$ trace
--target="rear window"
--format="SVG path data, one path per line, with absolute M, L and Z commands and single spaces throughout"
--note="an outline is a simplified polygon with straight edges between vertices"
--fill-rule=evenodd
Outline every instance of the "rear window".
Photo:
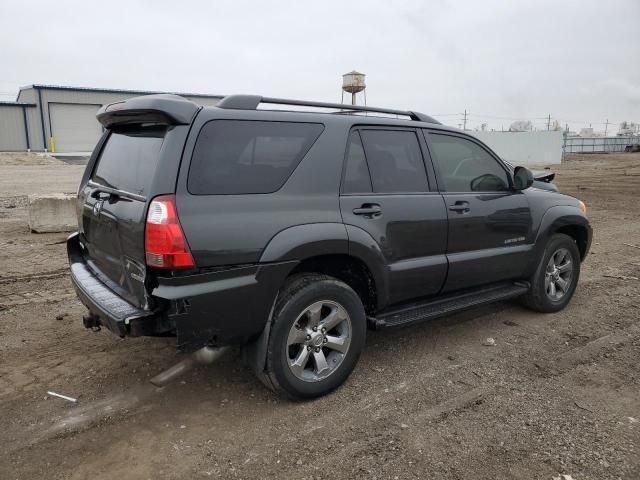
M 100 155 L 97 166 L 93 172 L 92 180 L 104 186 L 144 196 L 148 193 L 159 158 L 159 152 L 165 137 L 166 127 L 138 128 L 113 131 L 110 135 Z
M 361 134 L 367 161 L 371 174 L 371 178 L 374 192 L 381 193 L 407 193 L 428 191 L 428 185 L 425 167 L 419 143 L 416 134 L 412 131 L 388 130 L 362 130 Z
M 320 124 L 284 122 L 217 120 L 205 124 L 198 136 L 191 162 L 188 180 L 188 190 L 193 194 L 246 194 L 271 193 L 280 189 L 320 135 L 324 127 Z

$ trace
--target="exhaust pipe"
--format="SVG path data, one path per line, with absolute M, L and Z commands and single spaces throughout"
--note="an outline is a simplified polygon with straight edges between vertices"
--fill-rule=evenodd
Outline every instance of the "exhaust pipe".
M 198 364 L 202 365 L 211 364 L 220 358 L 225 352 L 229 350 L 229 347 L 211 347 L 205 346 L 192 354 L 188 357 L 162 372 L 151 379 L 150 382 L 157 387 L 163 387 L 178 377 L 189 371 Z

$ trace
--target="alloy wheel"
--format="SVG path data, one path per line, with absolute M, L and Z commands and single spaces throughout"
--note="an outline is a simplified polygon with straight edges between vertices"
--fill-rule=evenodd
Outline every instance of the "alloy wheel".
M 552 301 L 558 301 L 562 299 L 569 290 L 573 279 L 573 266 L 571 254 L 567 248 L 560 248 L 553 253 L 548 262 L 545 274 L 545 288 L 546 294 Z
M 351 341 L 352 330 L 350 317 L 345 308 L 337 302 L 326 300 L 322 300 L 309 305 L 298 317 L 289 331 L 287 342 L 287 359 L 290 370 L 296 377 L 304 381 L 313 382 L 319 381 L 329 376 L 340 366 L 348 351 Z

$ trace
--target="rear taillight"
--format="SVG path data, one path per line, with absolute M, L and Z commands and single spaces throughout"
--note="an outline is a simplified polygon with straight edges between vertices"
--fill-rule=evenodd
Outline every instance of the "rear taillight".
M 145 244 L 146 262 L 148 266 L 158 268 L 194 268 L 195 264 L 182 229 L 178 219 L 174 195 L 158 196 L 150 203 L 146 222 L 145 237 Z

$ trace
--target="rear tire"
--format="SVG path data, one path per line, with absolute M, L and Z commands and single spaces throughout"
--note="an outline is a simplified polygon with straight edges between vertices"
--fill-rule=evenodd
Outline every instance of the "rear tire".
M 575 291 L 578 282 L 580 271 L 580 253 L 574 240 L 566 234 L 554 234 L 548 241 L 531 283 L 531 290 L 523 296 L 523 303 L 530 309 L 544 313 L 550 313 L 562 310 L 570 301 Z
M 366 318 L 363 305 L 358 295 L 346 284 L 332 277 L 315 274 L 305 274 L 290 279 L 282 290 L 274 310 L 272 326 L 268 344 L 266 371 L 275 392 L 291 399 L 309 399 L 327 394 L 342 384 L 352 372 L 364 347 L 366 332 Z

